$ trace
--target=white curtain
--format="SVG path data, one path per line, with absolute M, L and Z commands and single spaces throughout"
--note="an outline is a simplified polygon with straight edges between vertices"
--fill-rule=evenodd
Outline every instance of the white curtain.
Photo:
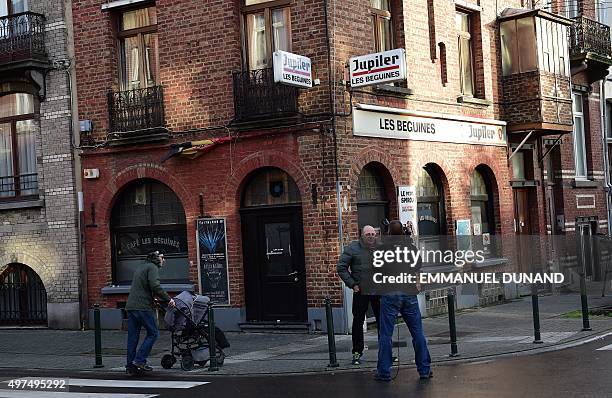
M 19 170 L 20 178 L 21 196 L 34 195 L 38 193 L 36 158 L 36 147 L 35 140 L 37 127 L 34 120 L 16 121 L 16 131 L 19 156 Z
M 268 67 L 266 33 L 265 18 L 263 13 L 256 14 L 247 14 L 248 50 L 249 66 L 251 70 L 260 69 Z
M 276 9 L 272 11 L 272 22 L 274 42 L 274 51 L 280 50 L 285 51 L 290 51 L 290 8 L 284 8 L 282 9 Z
M 12 149 L 11 126 L 10 124 L 0 124 L 0 197 L 7 197 L 14 196 L 13 175 L 13 162 Z

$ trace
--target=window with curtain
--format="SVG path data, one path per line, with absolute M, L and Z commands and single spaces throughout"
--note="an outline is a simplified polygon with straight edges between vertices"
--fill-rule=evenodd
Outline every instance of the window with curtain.
M 246 56 L 249 70 L 263 69 L 272 67 L 272 55 L 275 50 L 291 51 L 291 31 L 290 8 L 283 3 L 273 2 L 275 7 L 269 7 L 269 1 L 253 0 L 246 0 L 243 8 L 244 12 L 246 48 Z M 289 0 L 285 3 L 289 4 Z
M 468 96 L 474 96 L 474 74 L 472 48 L 472 37 L 471 30 L 470 15 L 463 12 L 457 11 L 455 15 L 455 19 L 458 38 L 458 43 L 460 78 L 461 94 Z
M 575 174 L 576 178 L 587 179 L 587 161 L 586 146 L 584 121 L 583 104 L 583 95 L 578 93 L 573 93 L 572 97 L 573 101 L 573 114 L 574 124 L 573 129 L 574 151 L 575 166 L 576 172 Z
M 0 17 L 5 16 L 16 14 L 28 11 L 28 4 L 27 0 L 0 0 Z
M 32 94 L 16 93 L 0 97 L 0 199 L 27 197 L 36 197 L 38 193 L 38 181 L 36 157 L 36 133 L 38 129 L 35 100 Z
M 157 85 L 158 79 L 158 47 L 156 10 L 155 6 L 123 12 L 119 20 L 119 28 L 120 66 L 122 90 L 129 90 L 150 87 Z
M 489 233 L 493 234 L 495 232 L 492 223 L 492 196 L 484 177 L 480 171 L 475 170 L 471 176 L 470 185 L 471 213 L 473 231 L 477 234 Z
M 373 36 L 375 44 L 376 53 L 393 49 L 394 44 L 393 35 L 393 30 L 391 10 L 390 0 L 370 0 L 371 10 L 371 15 L 373 26 Z
M 418 225 L 418 232 L 420 236 L 445 234 L 444 198 L 441 183 L 431 168 L 423 168 L 417 182 L 417 203 Z

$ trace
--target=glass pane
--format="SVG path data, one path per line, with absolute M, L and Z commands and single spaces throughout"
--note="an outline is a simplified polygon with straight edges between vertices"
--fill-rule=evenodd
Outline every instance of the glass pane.
M 128 90 L 140 88 L 140 49 L 138 43 L 138 38 L 136 36 L 125 38 L 122 43 L 122 57 L 124 60 L 124 89 Z
M 522 152 L 517 152 L 512 158 L 512 166 L 513 180 L 525 180 L 525 174 L 524 153 Z
M 460 54 L 461 84 L 462 82 L 461 92 L 465 95 L 473 95 L 474 93 L 473 81 L 472 64 L 471 45 L 470 40 L 460 36 L 459 40 Z
M 298 203 L 302 202 L 299 190 L 293 179 L 286 173 L 280 169 L 268 168 L 259 171 L 251 178 L 244 190 L 243 206 L 247 207 L 284 204 Z
M 9 15 L 8 14 L 8 8 L 7 4 L 5 0 L 0 0 L 0 17 Z
M 281 9 L 276 9 L 272 11 L 272 20 L 273 42 L 273 47 L 274 51 L 280 50 L 285 51 L 290 51 L 291 36 L 290 27 L 290 8 L 283 8 Z
M 291 245 L 291 225 L 288 223 L 267 223 L 265 226 L 266 254 L 267 260 L 267 275 L 287 275 L 293 272 Z
M 16 93 L 3 96 L 0 96 L 0 118 L 15 116 L 19 115 L 32 114 L 34 113 L 34 98 L 32 95 L 23 93 Z
M 158 43 L 157 34 L 143 34 L 145 57 L 145 78 L 147 87 L 155 86 L 157 81 L 158 73 Z
M 460 32 L 470 33 L 469 24 L 469 15 L 464 13 L 457 12 L 455 20 L 456 24 L 456 29 Z
M 520 71 L 523 72 L 537 70 L 536 42 L 534 23 L 534 18 L 525 18 L 517 20 L 517 32 L 518 42 L 521 43 L 519 49 Z
M 418 229 L 419 235 L 438 235 L 440 232 L 439 219 L 438 221 L 439 213 L 439 206 L 437 202 L 417 202 L 418 225 Z
M 251 5 L 265 3 L 273 0 L 245 0 L 245 5 Z
M 583 95 L 574 93 L 573 96 L 573 111 L 576 113 L 582 113 L 583 111 L 583 107 L 582 96 Z
M 487 194 L 486 184 L 482 175 L 479 171 L 475 170 L 472 175 L 471 178 L 470 189 L 471 187 L 471 196 L 482 196 L 482 195 L 486 196 Z
M 373 8 L 386 11 L 390 11 L 390 0 L 370 0 L 371 6 Z
M 385 51 L 393 49 L 392 38 L 393 37 L 391 20 L 383 17 L 376 18 L 380 24 L 379 29 L 380 34 L 379 41 L 379 51 Z
M 157 24 L 156 13 L 156 7 L 150 7 L 126 12 L 122 14 L 121 26 L 121 30 L 126 30 L 149 26 Z
M 17 142 L 19 154 L 19 171 L 21 195 L 36 195 L 38 192 L 36 154 L 36 145 L 35 141 L 37 128 L 36 123 L 32 120 L 16 121 L 16 128 Z
M 587 177 L 586 162 L 586 153 L 584 131 L 583 121 L 582 117 L 574 117 L 574 140 L 575 154 L 576 176 L 579 177 Z
M 152 184 L 150 188 L 151 192 L 151 203 L 153 215 L 152 223 L 156 225 L 179 224 L 185 224 L 186 222 L 183 207 L 179 199 L 173 191 L 165 185 L 159 184 Z
M 263 13 L 247 14 L 247 48 L 249 64 L 249 68 L 252 70 L 257 69 L 262 69 L 268 67 L 267 41 L 266 36 L 265 18 Z
M 432 178 L 426 169 L 422 169 L 420 174 L 418 178 L 417 187 L 417 197 L 430 197 L 439 198 L 439 191 Z
M 358 179 L 358 188 L 357 193 L 358 201 L 386 201 L 386 192 L 381 178 L 376 171 L 369 168 L 364 168 L 361 173 Z
M 506 76 L 518 72 L 518 56 L 516 30 L 515 21 L 506 21 L 501 23 L 500 28 L 502 52 L 502 65 L 503 75 Z
M 14 176 L 13 166 L 12 143 L 11 128 L 11 124 L 0 124 L 0 197 L 8 197 L 15 196 L 13 174 Z
M 16 14 L 28 11 L 28 9 L 27 0 L 12 0 L 12 4 L 13 14 Z M 1 1 L 4 2 L 4 0 Z

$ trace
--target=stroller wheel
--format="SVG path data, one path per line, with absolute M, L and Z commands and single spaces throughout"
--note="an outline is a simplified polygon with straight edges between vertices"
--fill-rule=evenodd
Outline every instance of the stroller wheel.
M 175 363 L 176 363 L 176 359 L 173 355 L 169 354 L 165 354 L 162 358 L 161 361 L 161 365 L 164 369 L 168 369 L 172 368 Z
M 193 357 L 189 354 L 187 354 L 182 356 L 181 361 L 181 369 L 185 371 L 191 371 L 194 367 L 194 362 Z

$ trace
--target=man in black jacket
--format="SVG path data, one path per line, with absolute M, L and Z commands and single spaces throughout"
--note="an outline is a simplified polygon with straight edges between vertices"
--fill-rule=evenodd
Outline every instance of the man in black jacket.
M 353 354 L 352 361 L 352 365 L 360 365 L 360 359 L 363 354 L 364 344 L 363 326 L 368 306 L 371 305 L 376 319 L 377 329 L 378 329 L 379 314 L 380 308 L 380 296 L 376 295 L 363 294 L 360 287 L 361 281 L 371 274 L 372 266 L 372 254 L 376 245 L 376 231 L 370 224 L 363 227 L 361 239 L 350 243 L 345 249 L 340 258 L 337 265 L 337 271 L 340 277 L 347 286 L 353 290 L 353 295 L 352 312 L 353 316 L 352 331 Z

